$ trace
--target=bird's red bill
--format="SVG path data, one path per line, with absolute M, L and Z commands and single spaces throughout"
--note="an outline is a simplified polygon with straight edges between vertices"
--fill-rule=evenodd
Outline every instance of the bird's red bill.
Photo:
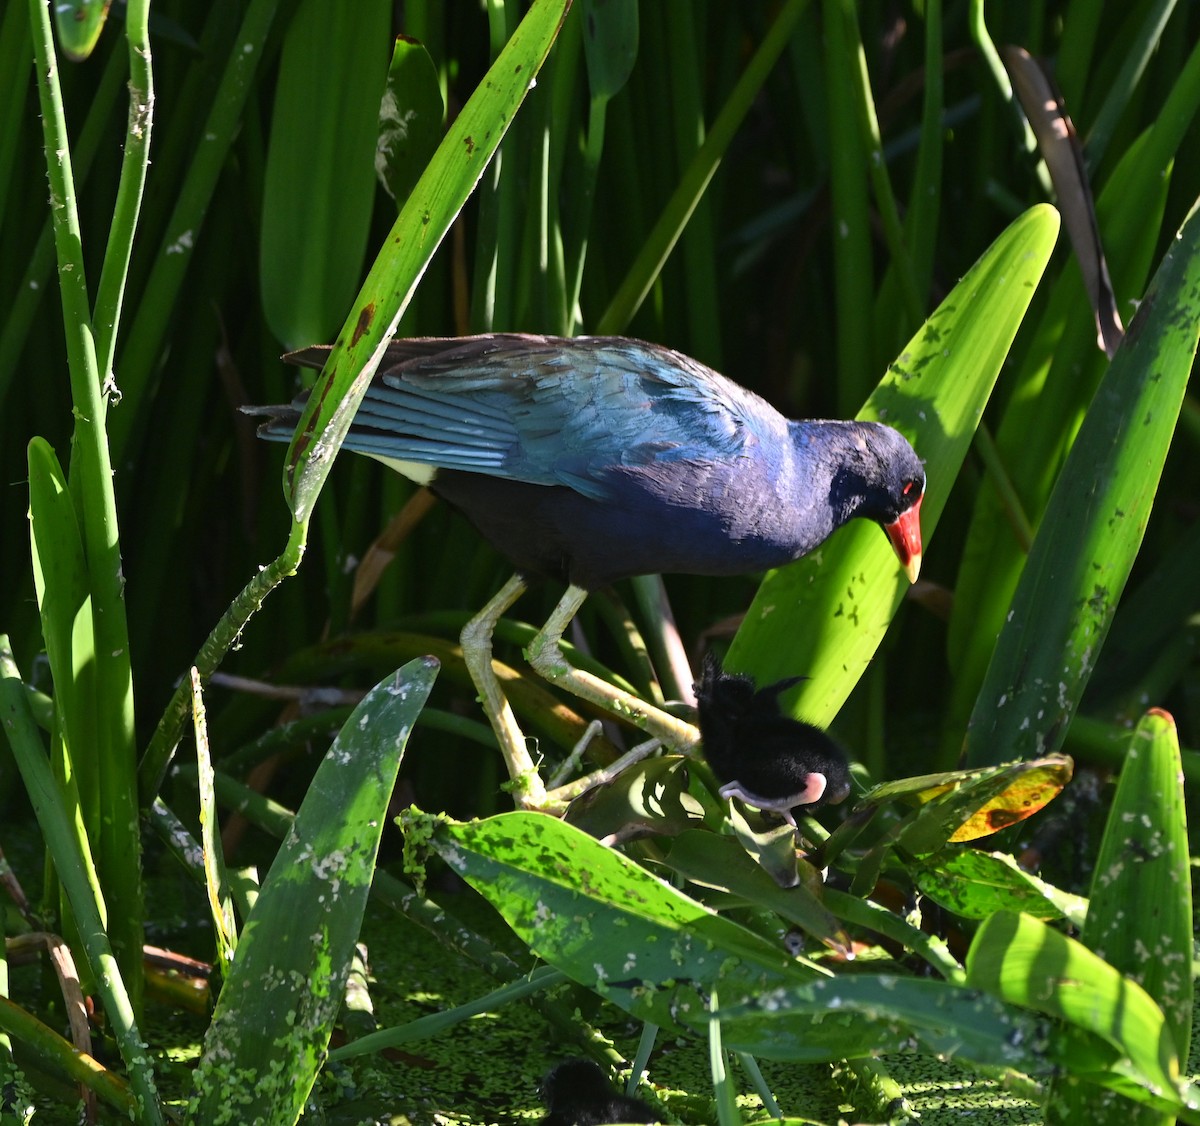
M 910 582 L 915 582 L 919 574 L 922 558 L 922 544 L 919 515 L 923 497 L 920 497 L 913 505 L 893 522 L 884 526 L 884 530 Z

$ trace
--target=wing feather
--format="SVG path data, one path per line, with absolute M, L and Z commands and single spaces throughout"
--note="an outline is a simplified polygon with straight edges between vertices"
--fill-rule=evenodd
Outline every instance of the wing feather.
M 760 442 L 768 450 L 786 433 L 787 421 L 759 398 L 688 357 L 659 346 L 619 337 L 566 339 L 515 334 L 496 334 L 470 338 L 398 340 L 392 343 L 347 435 L 346 448 L 373 456 L 545 485 L 563 485 L 600 500 L 609 496 L 612 468 L 691 458 L 739 458 Z M 323 362 L 324 353 L 308 348 L 296 358 L 314 365 Z

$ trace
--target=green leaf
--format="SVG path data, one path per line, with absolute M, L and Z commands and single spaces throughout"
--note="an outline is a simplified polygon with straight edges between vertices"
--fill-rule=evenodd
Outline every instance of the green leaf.
M 1180 1113 L 1186 1121 L 1200 1121 L 1200 1117 L 1184 1111 L 1197 1109 L 1195 1094 L 1182 1081 L 1172 1035 L 1161 1010 L 1143 988 L 1078 942 L 1063 935 L 1029 916 L 1000 912 L 988 919 L 976 934 L 967 957 L 969 982 L 1011 1003 L 1055 1017 L 1067 1023 L 1060 1047 L 1073 1075 L 1121 1092 L 1138 1101 Z M 1112 1047 L 1111 1058 L 1097 1065 L 1094 1042 L 1098 1038 Z
M 321 0 L 301 0 L 285 38 L 275 97 L 263 192 L 260 262 L 263 309 L 271 329 L 289 350 L 326 341 L 343 321 L 360 281 L 375 186 L 374 161 L 380 104 L 385 82 L 391 5 L 387 0 L 358 0 L 353 4 L 329 4 Z
M 924 540 L 929 543 L 995 380 L 1050 254 L 1058 231 L 1058 214 L 1045 205 L 1031 209 L 1008 228 L 940 305 L 895 362 L 858 417 L 891 423 L 907 435 L 926 464 L 928 484 L 921 515 Z M 791 712 L 817 724 L 829 724 L 866 669 L 909 585 L 880 529 L 858 520 L 807 558 L 767 575 L 731 647 L 727 665 L 766 683 L 799 674 L 809 677 L 788 697 Z
M 1092 670 L 1140 546 L 1192 366 L 1200 324 L 1200 222 L 1194 209 L 1168 252 L 1094 398 L 1052 494 L 976 702 L 967 731 L 963 757 L 972 765 L 1052 753 L 1059 747 Z
M 1079 940 L 1145 989 L 1161 1007 L 1180 1059 L 1188 1058 L 1193 1004 L 1193 953 L 1191 876 L 1179 746 L 1173 721 L 1167 713 L 1153 709 L 1145 715 L 1130 739 L 1093 876 L 1090 908 Z M 1174 1119 L 1150 1107 L 1137 1107 L 1115 1092 L 1081 1082 L 1066 1073 L 1055 1080 L 1046 1108 L 1049 1126 L 1087 1121 L 1095 1126 L 1168 1126 Z
M 67 58 L 74 62 L 80 62 L 89 58 L 103 30 L 112 0 L 62 0 L 51 5 L 60 46 Z
M 73 800 L 82 800 L 85 824 L 94 844 L 99 827 L 99 787 L 96 758 L 90 749 L 96 722 L 94 690 L 95 644 L 92 616 L 91 586 L 73 499 L 54 450 L 43 438 L 33 438 L 28 447 L 30 496 L 29 505 L 33 573 L 42 625 L 42 633 L 54 686 L 54 701 L 59 733 L 66 745 L 68 775 L 64 780 Z
M 233 1109 L 238 1122 L 296 1122 L 323 1060 L 341 1000 L 371 883 L 387 806 L 409 734 L 430 692 L 439 665 L 430 657 L 411 662 L 374 687 L 356 708 L 322 762 L 243 928 L 233 963 L 220 995 L 194 1082 L 193 1122 L 218 1122 Z
M 707 994 L 717 985 L 728 1003 L 735 1004 L 773 989 L 808 980 L 813 972 L 793 961 L 781 947 L 715 913 L 579 830 L 543 813 L 515 812 L 465 824 L 436 820 L 431 844 L 450 866 L 488 900 L 536 955 L 640 1019 L 674 1030 L 685 1028 L 706 1035 L 708 1024 Z
M 922 1051 L 993 1067 L 1015 1068 L 1034 1076 L 1051 1074 L 1055 1059 L 1044 1051 L 1047 1023 L 977 991 L 935 980 L 907 978 L 899 975 L 863 974 L 824 979 L 762 995 L 737 1006 L 722 1006 L 721 1019 L 725 1042 L 733 1048 L 765 1058 L 798 1062 L 813 1062 L 870 1057 L 919 1047 Z
M 376 170 L 384 187 L 399 205 L 404 203 L 436 149 L 442 135 L 444 107 L 438 73 L 424 45 L 418 41 L 400 35 L 396 40 L 379 114 L 379 128 L 376 152 Z
M 970 847 L 937 854 L 927 862 L 915 862 L 909 867 L 920 893 L 963 918 L 983 920 L 1002 910 L 1021 912 L 1043 919 L 1057 919 L 1066 916 L 1078 926 L 1087 915 L 1087 901 L 1062 891 L 1020 868 L 1012 856 L 998 853 L 986 853 Z
M 608 100 L 620 92 L 628 80 L 637 58 L 639 38 L 638 0 L 582 0 L 583 40 L 591 98 Z
M 1193 1008 L 1193 923 L 1190 863 L 1180 753 L 1175 723 L 1168 714 L 1154 708 L 1145 715 L 1132 735 L 1095 866 L 1087 921 L 1080 938 L 1083 943 L 1144 988 L 1162 1008 L 1180 1060 L 1188 1058 Z
M 807 882 L 799 881 L 792 887 L 780 887 L 763 868 L 759 866 L 733 838 L 693 829 L 683 833 L 672 844 L 665 861 L 671 869 L 699 884 L 728 892 L 751 904 L 772 911 L 835 949 L 847 951 L 849 939 L 833 914 L 824 907 L 819 896 L 819 877 Z M 815 878 L 811 865 L 804 865 Z

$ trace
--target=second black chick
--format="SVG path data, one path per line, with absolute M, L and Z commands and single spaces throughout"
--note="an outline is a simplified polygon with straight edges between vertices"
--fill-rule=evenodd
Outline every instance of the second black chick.
M 705 658 L 701 680 L 695 686 L 704 755 L 722 785 L 719 792 L 722 797 L 737 797 L 754 808 L 775 811 L 795 828 L 792 808 L 841 803 L 851 791 L 848 761 L 834 740 L 819 728 L 781 713 L 778 696 L 803 678 L 793 676 L 758 690 L 750 677 L 724 672 L 718 658 L 710 652 Z
M 611 1123 L 658 1123 L 661 1119 L 641 1100 L 621 1094 L 614 1089 L 599 1066 L 587 1060 L 570 1060 L 558 1065 L 549 1072 L 542 1084 L 542 1095 L 549 1112 L 540 1126 L 600 1126 Z

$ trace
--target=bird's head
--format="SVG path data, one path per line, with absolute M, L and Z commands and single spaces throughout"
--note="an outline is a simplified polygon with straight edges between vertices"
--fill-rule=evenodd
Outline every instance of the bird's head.
M 853 423 L 857 457 L 853 459 L 847 471 L 859 479 L 853 483 L 859 491 L 856 515 L 872 519 L 883 528 L 910 582 L 916 582 L 922 561 L 920 510 L 926 484 L 925 468 L 910 443 L 896 430 L 882 423 Z

